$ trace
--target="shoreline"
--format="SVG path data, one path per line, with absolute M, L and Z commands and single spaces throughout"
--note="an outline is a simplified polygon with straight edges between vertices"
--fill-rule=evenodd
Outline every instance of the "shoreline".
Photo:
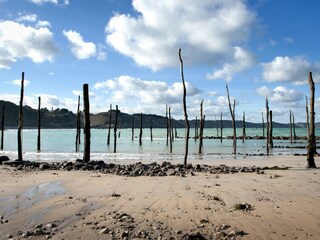
M 31 171 L 21 170 L 4 165 L 0 165 L 0 184 L 1 188 L 0 203 L 1 226 L 0 239 L 21 239 L 23 235 L 31 239 L 41 239 L 45 237 L 55 239 L 130 239 L 134 238 L 165 239 L 195 239 L 198 233 L 198 239 L 276 239 L 316 239 L 320 234 L 320 186 L 319 169 L 306 169 L 306 158 L 299 156 L 277 156 L 256 160 L 234 160 L 211 162 L 210 165 L 224 164 L 228 166 L 245 167 L 291 167 L 287 170 L 260 169 L 263 173 L 240 172 L 225 174 L 219 173 L 197 172 L 180 177 L 176 176 L 155 177 L 143 176 L 135 177 L 121 176 L 94 171 L 35 170 Z M 319 165 L 319 158 L 315 157 L 316 163 Z

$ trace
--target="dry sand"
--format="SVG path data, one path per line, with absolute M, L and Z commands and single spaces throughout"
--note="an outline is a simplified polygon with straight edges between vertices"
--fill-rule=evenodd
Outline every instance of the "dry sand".
M 236 239 L 320 239 L 320 169 L 306 169 L 306 158 L 287 156 L 264 158 L 253 160 L 214 160 L 215 166 L 221 163 L 234 166 L 290 166 L 291 170 L 266 170 L 264 174 L 244 173 L 215 175 L 200 173 L 182 178 L 177 176 L 163 177 L 127 177 L 80 171 L 38 171 L 30 172 L 20 171 L 0 165 L 0 216 L 2 216 L 0 227 L 0 239 L 22 239 L 21 234 L 27 231 L 33 232 L 38 223 L 55 234 L 49 236 L 53 239 L 114 239 L 130 238 L 134 236 L 147 236 L 168 239 L 170 234 L 180 240 L 185 233 L 198 232 L 203 235 L 212 236 L 214 231 L 229 233 L 233 231 L 245 231 L 245 235 Z M 249 211 L 235 210 L 234 204 L 247 203 L 253 206 Z M 33 236 L 28 239 L 45 239 L 45 236 Z M 316 165 L 320 163 L 316 158 Z

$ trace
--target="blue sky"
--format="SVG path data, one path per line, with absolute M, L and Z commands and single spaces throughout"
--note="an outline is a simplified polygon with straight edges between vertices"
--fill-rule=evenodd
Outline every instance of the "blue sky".
M 265 110 L 265 96 L 268 95 L 270 109 L 273 110 L 274 121 L 289 122 L 289 110 L 294 111 L 296 122 L 305 121 L 305 96 L 309 96 L 308 72 L 312 70 L 317 90 L 320 80 L 320 31 L 317 25 L 320 21 L 320 2 L 316 0 L 203 0 L 199 1 L 189 0 L 132 0 L 0 0 L 0 99 L 19 103 L 21 71 L 25 72 L 26 83 L 24 104 L 36 108 L 38 95 L 42 97 L 42 106 L 49 108 L 67 108 L 75 112 L 77 103 L 77 96 L 82 94 L 82 84 L 89 83 L 91 112 L 100 112 L 109 110 L 109 104 L 118 104 L 121 111 L 129 113 L 149 113 L 165 115 L 165 104 L 171 105 L 174 118 L 183 118 L 182 105 L 182 92 L 179 66 L 178 49 L 181 48 L 185 66 L 185 79 L 187 83 L 188 112 L 190 119 L 199 115 L 200 102 L 204 98 L 204 112 L 207 119 L 213 119 L 222 112 L 225 119 L 230 119 L 227 104 L 225 86 L 228 82 L 230 94 L 236 101 L 236 118 L 240 120 L 244 110 L 248 121 L 261 122 L 261 112 Z M 320 106 L 320 98 L 316 95 L 316 113 Z

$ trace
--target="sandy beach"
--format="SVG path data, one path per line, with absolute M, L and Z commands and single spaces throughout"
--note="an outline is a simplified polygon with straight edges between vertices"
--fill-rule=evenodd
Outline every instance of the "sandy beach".
M 26 171 L 0 164 L 0 239 L 110 239 L 253 239 L 320 239 L 320 169 L 306 169 L 306 156 L 278 156 L 269 158 L 233 160 L 215 160 L 213 165 L 224 164 L 231 166 L 288 166 L 290 170 L 264 170 L 263 174 L 252 173 L 214 174 L 197 172 L 183 177 L 176 176 L 154 177 L 130 177 L 105 174 L 95 171 Z M 316 165 L 320 164 L 316 158 Z

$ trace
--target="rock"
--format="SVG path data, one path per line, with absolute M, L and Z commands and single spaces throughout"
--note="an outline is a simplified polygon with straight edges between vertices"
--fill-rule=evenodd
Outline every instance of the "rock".
M 167 170 L 166 175 L 169 176 L 174 176 L 176 173 L 175 169 L 170 168 L 170 169 Z
M 206 240 L 206 238 L 199 233 L 195 233 L 197 234 L 186 235 L 181 239 L 185 240 Z
M 125 239 L 123 238 L 128 238 L 129 234 L 129 232 L 127 231 L 123 231 L 121 235 L 121 238 Z
M 104 228 L 100 230 L 99 233 L 100 234 L 105 234 L 109 233 L 109 229 L 108 228 Z
M 11 160 L 6 156 L 0 156 L 0 164 L 2 164 L 2 162 Z

